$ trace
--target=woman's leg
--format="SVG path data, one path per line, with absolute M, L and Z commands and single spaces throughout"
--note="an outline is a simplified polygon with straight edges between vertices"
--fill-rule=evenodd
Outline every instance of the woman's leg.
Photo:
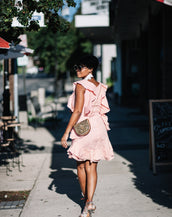
M 85 198 L 86 199 L 87 199 L 86 192 L 86 175 L 85 166 L 85 162 L 81 161 L 83 162 L 77 161 L 77 173 L 80 186 L 82 192 Z
M 86 179 L 87 197 L 88 201 L 92 201 L 96 187 L 97 183 L 97 163 L 95 162 L 90 163 L 90 161 L 86 161 L 85 163 Z

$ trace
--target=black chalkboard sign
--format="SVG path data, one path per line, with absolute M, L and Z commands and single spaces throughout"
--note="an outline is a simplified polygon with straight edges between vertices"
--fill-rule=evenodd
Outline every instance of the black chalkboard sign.
M 156 166 L 161 165 L 167 165 L 172 164 L 172 100 L 170 99 L 168 100 L 150 100 L 149 103 L 149 107 L 150 127 L 150 165 L 152 169 L 153 167 L 153 173 L 156 174 Z

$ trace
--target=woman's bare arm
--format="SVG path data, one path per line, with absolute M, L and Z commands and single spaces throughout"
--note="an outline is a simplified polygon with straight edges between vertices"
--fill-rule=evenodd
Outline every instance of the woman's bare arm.
M 61 139 L 62 146 L 65 148 L 67 148 L 67 140 L 70 132 L 75 124 L 78 120 L 82 112 L 83 107 L 84 103 L 84 97 L 85 89 L 82 85 L 78 84 L 76 85 L 75 94 L 75 101 L 74 110 L 72 114 L 68 124 L 66 128 L 65 132 L 62 138 Z

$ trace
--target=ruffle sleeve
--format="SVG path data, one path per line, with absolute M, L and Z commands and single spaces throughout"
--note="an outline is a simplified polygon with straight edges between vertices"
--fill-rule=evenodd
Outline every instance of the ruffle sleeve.
M 73 82 L 73 92 L 70 96 L 68 100 L 67 108 L 68 107 L 73 113 L 74 109 L 75 97 L 75 88 L 76 86 Z
M 106 85 L 102 84 L 102 90 L 101 101 L 101 105 L 100 103 L 101 107 L 100 113 L 103 114 L 108 113 L 110 110 L 106 95 L 107 87 Z
M 83 111 L 86 116 L 90 111 L 90 94 L 96 95 L 94 91 L 94 89 L 91 83 L 86 81 L 87 80 L 82 80 L 80 81 L 74 82 L 73 85 L 73 92 L 71 96 L 69 97 L 67 106 L 72 112 L 74 111 L 75 97 L 75 89 L 77 84 L 81 84 L 87 91 L 85 92 L 85 96 L 84 109 Z
M 107 100 L 106 93 L 107 89 L 107 85 L 101 84 L 102 86 L 102 92 L 100 104 L 100 113 L 105 125 L 107 130 L 110 130 L 108 119 L 107 115 L 105 114 L 108 113 L 110 110 L 109 105 Z
M 85 80 L 79 80 L 81 81 L 74 82 L 73 85 L 73 92 L 71 96 L 69 97 L 67 106 L 72 112 L 74 111 L 75 101 L 75 93 L 76 85 L 79 84 L 80 84 L 86 89 L 84 97 L 84 104 L 82 113 L 80 117 L 79 121 L 81 121 L 87 117 L 88 118 L 92 117 L 96 113 L 100 115 L 105 125 L 107 130 L 110 130 L 108 120 L 108 116 L 107 118 L 106 113 L 110 111 L 110 110 L 106 96 L 106 94 L 107 86 L 101 83 L 100 84 L 100 85 L 96 87 L 94 84 Z M 78 137 L 72 129 L 70 138 L 73 139 Z M 100 105 L 95 107 L 95 100 L 98 100 L 98 105 Z
M 73 85 L 73 93 L 71 95 L 68 100 L 68 104 L 67 105 L 69 109 L 73 112 L 74 111 L 75 99 L 75 92 L 76 86 L 77 84 L 81 84 L 87 91 L 85 91 L 84 104 L 82 113 L 79 120 L 77 121 L 82 121 L 87 116 L 88 116 L 91 110 L 91 101 L 90 99 L 91 95 L 95 94 L 93 90 L 93 87 L 86 81 L 82 80 L 80 81 L 74 82 Z M 70 139 L 75 139 L 79 138 L 73 129 L 72 128 L 70 135 Z

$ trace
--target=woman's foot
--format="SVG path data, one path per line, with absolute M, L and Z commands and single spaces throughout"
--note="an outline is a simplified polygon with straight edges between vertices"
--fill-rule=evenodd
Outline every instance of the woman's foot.
M 87 201 L 84 208 L 83 212 L 81 213 L 80 217 L 91 217 L 91 214 L 95 211 L 96 207 L 92 201 L 88 201 L 87 199 Z
M 91 217 L 91 214 L 87 207 L 88 206 L 85 206 L 83 211 L 79 217 Z
M 95 204 L 91 201 L 87 201 L 86 204 L 88 210 L 92 212 L 93 212 L 97 209 L 96 208 Z

